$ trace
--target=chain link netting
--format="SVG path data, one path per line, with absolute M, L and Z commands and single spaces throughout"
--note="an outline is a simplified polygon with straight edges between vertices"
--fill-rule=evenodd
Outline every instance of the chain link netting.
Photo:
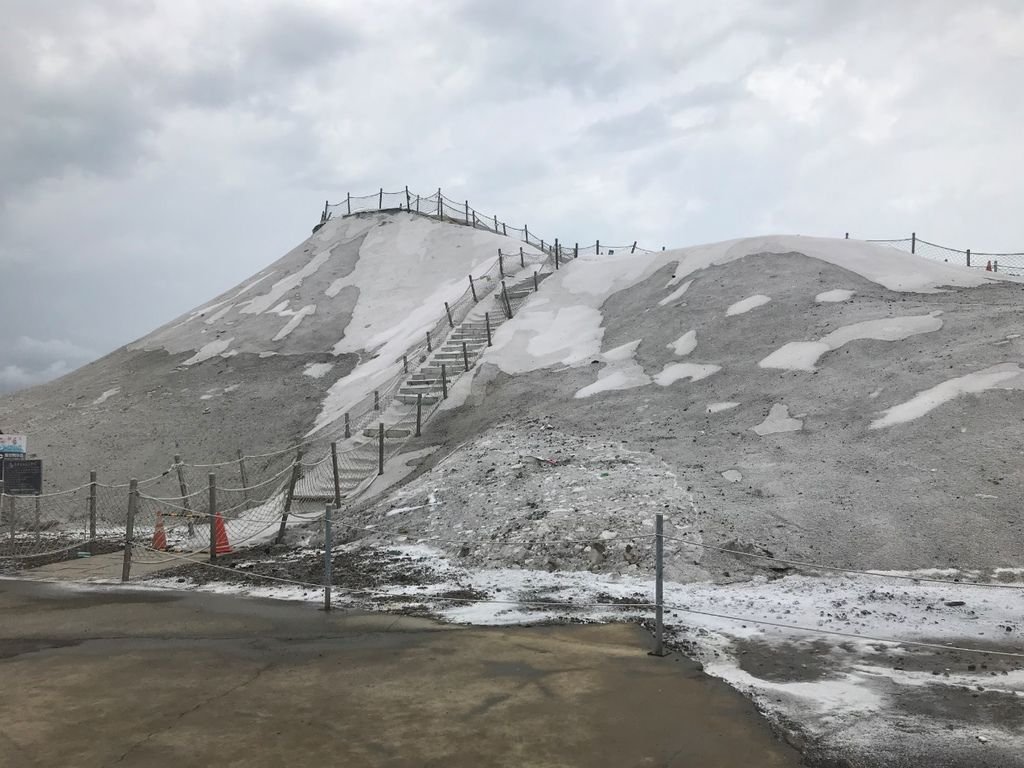
M 909 238 L 891 239 L 871 239 L 866 242 L 893 247 L 931 260 L 1016 276 L 1024 276 L 1024 253 L 998 253 L 956 249 L 933 243 L 914 236 Z

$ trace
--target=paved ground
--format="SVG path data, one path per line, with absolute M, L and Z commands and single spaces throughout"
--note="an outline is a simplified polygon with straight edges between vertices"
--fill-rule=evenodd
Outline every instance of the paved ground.
M 322 765 L 397 766 L 694 766 L 797 766 L 800 756 L 777 740 L 747 700 L 724 684 L 706 676 L 684 658 L 651 658 L 644 651 L 651 639 L 638 628 L 622 625 L 487 629 L 461 628 L 408 617 L 322 613 L 306 605 L 196 594 L 113 589 L 83 591 L 39 583 L 0 580 L 0 766 L 239 766 Z
M 18 572 L 18 578 L 45 581 L 67 581 L 71 582 L 90 581 L 109 581 L 120 580 L 122 573 L 124 553 L 121 551 L 88 557 L 76 558 L 48 564 Z M 208 554 L 200 553 L 189 556 L 180 555 L 176 558 L 165 557 L 154 553 L 148 553 L 148 560 L 136 558 L 131 565 L 130 576 L 134 579 L 181 565 L 183 556 L 193 560 L 208 560 Z

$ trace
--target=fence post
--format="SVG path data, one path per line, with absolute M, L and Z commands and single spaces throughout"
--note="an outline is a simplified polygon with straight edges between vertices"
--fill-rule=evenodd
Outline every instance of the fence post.
M 40 528 L 41 524 L 41 498 L 39 494 L 35 494 L 34 522 L 35 534 L 34 538 L 36 542 L 40 542 L 41 534 Z
M 383 189 L 381 186 L 379 193 L 379 210 L 382 210 L 383 194 Z
M 431 339 L 429 330 L 426 333 L 427 348 L 428 352 L 432 351 Z
M 448 321 L 451 328 L 454 328 L 454 323 L 449 304 L 448 302 L 444 302 L 445 309 Z
M 470 210 L 468 200 L 465 200 L 465 220 L 467 224 L 470 223 Z
M 524 241 L 528 243 L 529 245 L 529 239 L 528 226 L 524 224 Z
M 324 209 L 322 213 L 321 224 L 325 223 L 327 220 L 327 216 L 329 201 L 325 199 L 325 204 Z
M 637 241 L 634 241 L 631 248 L 631 254 L 635 253 L 636 248 L 637 244 Z
M 664 531 L 663 524 L 663 514 L 659 513 L 656 516 L 656 536 L 655 549 L 656 563 L 655 586 L 656 590 L 655 599 L 655 648 L 651 655 L 660 656 L 666 656 L 663 644 L 663 535 Z
M 133 541 L 134 537 L 134 522 L 137 506 L 137 492 L 138 483 L 136 479 L 132 478 L 129 485 L 129 495 L 125 534 L 125 546 L 122 567 L 122 572 L 121 581 L 125 582 L 129 581 L 131 566 Z
M 332 441 L 331 446 L 332 467 L 334 487 L 334 502 L 336 507 L 340 507 L 341 501 L 340 480 L 339 473 L 337 449 L 337 443 Z
M 912 254 L 916 253 L 916 232 L 913 232 L 912 235 L 911 241 L 912 243 L 911 248 L 911 252 Z
M 301 470 L 301 464 L 302 451 L 301 448 L 297 450 L 287 491 L 280 525 L 276 541 L 279 544 L 283 542 L 288 517 L 292 503 L 295 486 L 299 478 L 299 474 Z
M 349 216 L 351 213 L 351 194 L 347 193 L 346 197 L 347 213 Z
M 504 302 L 507 318 L 511 320 L 513 316 L 509 298 L 506 285 L 504 281 L 502 281 L 502 294 Z
M 971 250 L 969 247 L 966 251 L 966 265 L 967 267 L 971 267 Z
M 378 476 L 383 475 L 384 471 L 385 453 L 385 426 L 383 422 L 380 422 L 378 432 Z
M 485 313 L 485 322 L 487 341 L 487 345 L 488 347 L 492 346 L 491 330 L 491 326 L 489 318 L 489 313 Z
M 501 250 L 499 247 L 498 252 L 499 266 L 499 270 L 500 278 L 504 279 L 505 276 L 503 264 L 503 255 Z
M 560 265 L 559 256 L 557 248 L 556 248 L 554 252 L 554 261 L 555 269 L 558 270 L 560 269 Z
M 502 234 L 507 237 L 507 232 L 506 223 L 502 223 Z
M 408 375 L 408 362 L 407 355 L 403 355 L 402 357 L 403 365 L 403 372 Z
M 600 242 L 598 239 L 596 242 L 596 254 L 600 256 Z
M 244 505 L 245 509 L 250 509 L 252 505 L 249 495 L 248 488 L 248 479 L 243 454 L 241 449 L 237 449 L 239 467 L 242 489 Z
M 494 221 L 494 230 L 496 234 L 498 231 L 498 221 L 496 215 L 493 217 Z
M 994 259 L 993 262 L 993 272 L 998 272 L 998 260 Z
M 411 201 L 409 190 L 407 184 L 405 188 L 405 192 L 407 203 L 407 211 L 411 211 L 411 204 L 410 199 Z
M 462 343 L 462 349 L 464 361 L 464 369 L 467 373 L 470 367 L 469 365 L 469 361 L 467 344 L 464 340 Z
M 374 411 L 380 411 L 380 405 L 379 390 L 374 390 Z
M 525 261 L 524 252 L 522 246 L 520 246 L 519 251 L 521 266 L 521 268 L 525 268 Z
M 469 276 L 469 281 L 472 295 L 474 303 L 478 302 L 478 299 L 473 278 L 471 274 Z
M 348 411 L 344 415 L 344 438 L 348 440 L 351 436 L 350 421 L 350 415 Z
M 447 399 L 448 393 L 447 385 L 447 381 L 446 364 L 442 363 L 441 366 L 441 375 L 442 391 L 443 399 Z
M 95 555 L 96 547 L 96 522 L 97 500 L 97 475 L 96 471 L 90 471 L 90 486 L 88 508 L 89 526 L 90 552 Z
M 443 197 L 441 188 L 439 188 L 437 193 L 438 197 L 438 218 L 443 220 Z
M 215 562 L 217 558 L 216 533 L 216 518 L 217 510 L 216 487 L 216 477 L 215 473 L 208 473 L 208 498 L 209 496 L 208 509 L 209 535 L 210 536 L 209 557 L 209 562 Z
M 540 239 L 540 249 L 543 253 L 545 251 L 545 247 L 544 240 L 542 239 Z
M 323 611 L 331 611 L 332 560 L 333 539 L 332 534 L 332 506 L 328 503 L 325 507 L 324 520 L 324 604 Z
M 12 494 L 8 494 L 8 514 L 9 534 L 12 544 L 12 549 L 16 534 L 16 497 Z
M 533 279 L 534 291 L 536 292 L 539 290 L 538 273 L 535 269 L 533 275 Z
M 574 251 L 573 258 L 576 259 L 578 258 L 578 251 L 579 247 L 577 241 L 574 246 Z
M 845 238 L 843 239 L 849 239 L 849 232 L 847 232 L 845 234 Z
M 187 523 L 189 537 L 193 536 L 195 532 L 194 527 L 194 521 L 189 499 L 189 492 L 187 484 L 184 477 L 183 468 L 180 455 L 176 454 L 173 456 L 176 467 L 179 484 L 180 493 L 182 497 L 182 506 L 185 512 Z
M 420 196 L 421 195 L 417 194 L 416 199 L 417 204 L 416 208 L 416 212 L 420 214 Z
M 416 412 L 416 426 L 415 437 L 421 437 L 422 413 L 422 400 L 423 396 L 422 393 L 417 393 Z

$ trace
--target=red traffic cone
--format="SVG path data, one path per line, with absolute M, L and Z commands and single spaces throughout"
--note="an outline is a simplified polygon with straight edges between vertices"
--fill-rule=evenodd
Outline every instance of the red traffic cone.
M 167 547 L 167 541 L 166 534 L 161 511 L 156 511 L 156 521 L 151 548 L 158 551 L 166 551 Z
M 215 519 L 214 523 L 215 527 L 215 552 L 217 555 L 230 553 L 233 551 L 229 543 L 225 524 L 221 514 L 218 511 L 215 515 Z
M 993 271 L 992 266 L 992 262 L 988 261 L 986 265 L 985 270 L 990 272 Z

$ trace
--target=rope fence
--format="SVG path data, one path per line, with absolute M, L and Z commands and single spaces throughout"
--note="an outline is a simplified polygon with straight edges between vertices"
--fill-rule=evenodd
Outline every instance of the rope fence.
M 892 247 L 936 261 L 960 265 L 977 269 L 1014 276 L 1024 276 L 1024 252 L 1005 252 L 1001 253 L 974 251 L 970 248 L 962 250 L 936 244 L 920 238 L 913 232 L 909 238 L 887 239 L 870 239 L 866 242 Z M 845 238 L 849 238 L 848 232 Z

